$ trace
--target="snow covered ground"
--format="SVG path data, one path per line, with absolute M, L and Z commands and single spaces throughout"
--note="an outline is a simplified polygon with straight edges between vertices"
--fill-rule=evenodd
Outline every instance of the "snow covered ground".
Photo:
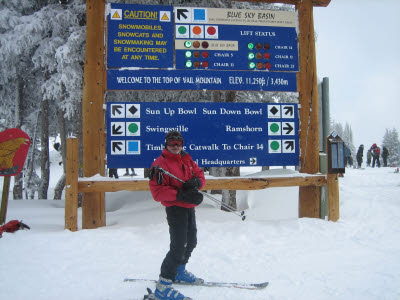
M 197 300 L 223 299 L 236 300 L 323 300 L 328 299 L 343 300 L 400 299 L 400 175 L 395 173 L 393 168 L 368 168 L 364 170 L 347 169 L 345 177 L 340 179 L 340 220 L 336 223 L 317 219 L 297 218 L 297 188 L 279 189 L 275 188 L 248 193 L 241 192 L 239 196 L 250 208 L 246 211 L 248 218 L 244 223 L 238 216 L 218 210 L 206 201 L 197 210 L 198 234 L 198 244 L 187 267 L 195 274 L 209 281 L 252 282 L 270 281 L 270 285 L 266 289 L 257 291 L 223 288 L 177 287 L 183 294 Z M 146 192 L 119 192 L 107 194 L 107 227 L 90 230 L 80 230 L 74 233 L 64 230 L 64 201 L 42 200 L 9 201 L 7 220 L 18 219 L 31 226 L 31 230 L 18 231 L 12 234 L 4 233 L 0 243 L 0 299 L 9 300 L 54 300 L 131 300 L 142 299 L 147 286 L 154 287 L 145 283 L 123 283 L 125 277 L 158 278 L 160 265 L 169 247 L 168 229 L 163 208 Z M 58 179 L 53 170 L 52 178 Z M 249 173 L 252 169 L 243 170 Z

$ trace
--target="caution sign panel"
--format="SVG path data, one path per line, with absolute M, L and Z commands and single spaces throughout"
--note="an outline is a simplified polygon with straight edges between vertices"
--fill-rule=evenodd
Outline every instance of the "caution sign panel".
M 168 6 L 121 4 L 112 3 L 108 18 L 107 65 L 108 68 L 132 67 L 149 68 L 173 68 L 173 8 Z

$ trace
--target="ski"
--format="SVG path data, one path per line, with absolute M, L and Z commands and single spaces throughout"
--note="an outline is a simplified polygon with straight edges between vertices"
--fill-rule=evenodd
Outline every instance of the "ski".
M 213 282 L 208 281 L 198 284 L 191 284 L 184 282 L 174 282 L 174 284 L 183 285 L 199 286 L 206 287 L 216 287 L 235 288 L 253 290 L 257 290 L 266 288 L 268 286 L 269 282 L 256 283 L 239 283 L 217 282 Z M 148 282 L 157 283 L 157 280 L 150 279 L 134 278 L 126 278 L 125 277 L 124 282 Z

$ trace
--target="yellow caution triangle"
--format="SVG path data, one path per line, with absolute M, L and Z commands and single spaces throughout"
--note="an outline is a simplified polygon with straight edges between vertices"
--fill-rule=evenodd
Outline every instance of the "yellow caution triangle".
M 120 19 L 121 18 L 119 14 L 118 15 L 118 11 L 115 11 L 114 16 L 113 14 L 112 19 Z
M 167 14 L 165 12 L 164 14 L 161 19 L 161 20 L 165 21 L 169 21 L 169 18 Z

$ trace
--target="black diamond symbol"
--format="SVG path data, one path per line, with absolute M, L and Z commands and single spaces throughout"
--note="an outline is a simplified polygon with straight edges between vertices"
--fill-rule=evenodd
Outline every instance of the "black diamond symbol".
M 129 112 L 133 115 L 139 110 L 133 105 L 129 108 Z
M 271 108 L 270 111 L 273 115 L 276 115 L 277 114 L 279 110 L 278 110 L 275 106 Z

